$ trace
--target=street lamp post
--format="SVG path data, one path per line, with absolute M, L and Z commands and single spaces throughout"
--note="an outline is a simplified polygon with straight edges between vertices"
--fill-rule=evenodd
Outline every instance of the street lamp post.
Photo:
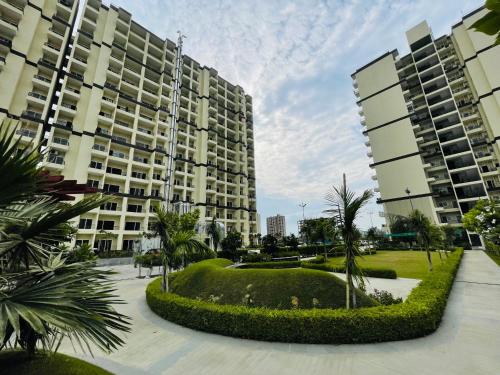
M 411 197 L 410 196 L 411 192 L 408 187 L 407 187 L 405 191 L 408 196 L 410 203 L 412 212 L 413 210 L 414 212 L 414 210 Z

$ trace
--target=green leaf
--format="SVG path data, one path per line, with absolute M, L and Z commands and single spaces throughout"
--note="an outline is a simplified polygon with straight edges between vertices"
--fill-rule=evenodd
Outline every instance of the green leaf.
M 480 32 L 484 33 L 488 35 L 495 35 L 500 32 L 500 13 L 493 11 L 491 11 L 483 17 L 469 27 L 472 28 Z
M 490 9 L 488 10 L 496 11 L 500 13 L 500 0 L 486 0 L 485 4 L 485 8 Z

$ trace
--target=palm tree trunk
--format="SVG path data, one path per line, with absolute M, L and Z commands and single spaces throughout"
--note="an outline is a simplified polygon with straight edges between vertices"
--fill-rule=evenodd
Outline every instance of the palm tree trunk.
M 426 247 L 427 257 L 429 267 L 429 271 L 433 271 L 433 267 L 431 253 L 428 247 Z
M 167 292 L 169 291 L 168 278 L 168 266 L 166 260 L 163 260 L 162 269 L 162 292 Z
M 351 280 L 351 276 L 349 272 L 349 267 L 346 263 L 346 309 L 350 310 L 350 298 L 351 300 L 350 292 Z
M 356 290 L 354 286 L 354 284 L 351 276 L 351 289 L 353 305 L 353 308 L 356 308 L 357 306 L 356 294 Z

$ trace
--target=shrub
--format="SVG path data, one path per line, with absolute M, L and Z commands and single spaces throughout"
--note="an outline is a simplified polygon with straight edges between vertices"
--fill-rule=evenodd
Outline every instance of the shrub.
M 169 293 L 160 293 L 160 280 L 155 280 L 148 285 L 146 292 L 147 303 L 154 312 L 164 318 L 181 325 L 203 331 L 230 336 L 269 341 L 309 343 L 366 343 L 410 339 L 424 336 L 433 332 L 437 329 L 442 318 L 448 297 L 463 254 L 461 249 L 449 256 L 446 262 L 435 267 L 411 293 L 404 303 L 387 306 L 379 306 L 352 310 L 338 309 L 299 309 L 281 310 L 219 304 L 196 300 Z
M 272 258 L 280 258 L 295 257 L 299 257 L 300 255 L 301 254 L 297 251 L 279 251 L 281 252 L 274 253 L 272 256 Z
M 134 261 L 135 265 L 141 265 L 142 267 L 149 268 L 157 267 L 162 265 L 161 256 L 160 254 L 145 254 L 141 255 L 135 256 Z
M 299 261 L 273 261 L 271 262 L 265 262 L 247 263 L 243 264 L 238 268 L 243 269 L 247 269 L 251 268 L 254 269 L 259 268 L 264 269 L 268 269 L 291 268 L 297 268 L 301 267 L 301 262 Z
M 261 254 L 251 254 L 243 255 L 242 257 L 242 261 L 245 263 L 266 262 L 272 261 L 271 260 L 271 255 L 267 254 L 259 253 Z
M 364 276 L 369 277 L 383 278 L 390 279 L 397 279 L 397 274 L 395 270 L 382 268 L 371 268 L 367 267 L 362 269 Z M 330 272 L 345 273 L 345 266 L 335 266 L 325 263 L 319 264 L 307 261 L 308 262 L 302 262 L 301 267 L 306 268 L 320 270 Z
M 374 289 L 374 293 L 370 293 L 369 296 L 374 299 L 378 301 L 381 305 L 391 305 L 401 303 L 403 302 L 403 299 L 400 297 L 395 298 L 390 292 L 383 290 Z
M 290 298 L 295 297 L 298 301 L 298 308 L 313 308 L 313 299 L 320 300 L 319 307 L 327 307 L 336 308 L 345 306 L 345 283 L 333 275 L 314 270 L 298 269 L 230 269 L 224 268 L 232 262 L 222 259 L 215 259 L 194 264 L 179 272 L 172 284 L 172 292 L 182 296 L 197 299 L 215 301 L 221 304 L 247 304 L 253 306 L 287 309 L 292 307 Z M 370 306 L 376 303 L 358 290 L 358 297 L 361 306 Z M 278 264 L 282 262 L 272 262 L 273 266 Z M 289 266 L 289 261 L 281 265 Z M 298 266 L 300 262 L 295 262 L 294 267 Z

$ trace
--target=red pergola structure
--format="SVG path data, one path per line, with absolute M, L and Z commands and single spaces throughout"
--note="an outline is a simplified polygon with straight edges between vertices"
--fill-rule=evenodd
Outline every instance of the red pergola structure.
M 72 195 L 76 194 L 85 194 L 96 193 L 98 190 L 95 188 L 90 187 L 85 184 L 79 184 L 74 180 L 65 180 L 63 176 L 51 175 L 47 172 L 43 171 L 45 172 L 41 172 L 40 184 L 40 188 L 41 192 L 48 194 L 54 197 L 58 200 L 63 201 L 71 201 L 76 199 Z

